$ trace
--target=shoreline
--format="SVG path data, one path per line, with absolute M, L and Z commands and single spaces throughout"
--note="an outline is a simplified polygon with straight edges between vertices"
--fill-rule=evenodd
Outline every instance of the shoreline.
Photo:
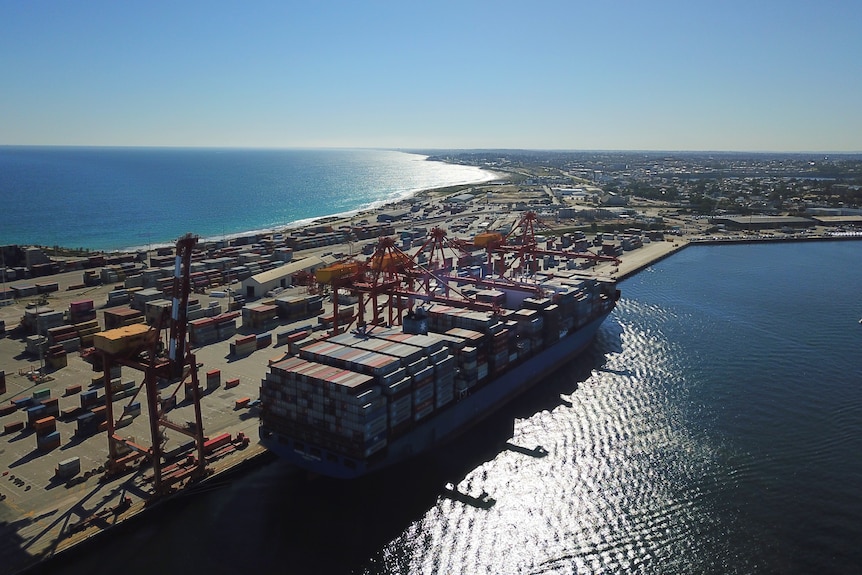
M 392 199 L 378 200 L 355 209 L 328 215 L 316 216 L 297 220 L 276 226 L 226 234 L 219 236 L 205 236 L 200 238 L 200 242 L 217 242 L 258 235 L 281 234 L 304 228 L 318 225 L 348 223 L 359 215 L 383 212 L 405 202 L 409 202 L 417 198 L 425 198 L 432 200 L 431 195 L 442 190 L 459 188 L 451 193 L 477 186 L 489 184 L 505 180 L 505 174 L 488 171 L 483 169 L 482 171 L 495 176 L 490 178 L 473 182 L 464 182 L 438 187 L 403 192 L 402 196 Z M 133 246 L 112 250 L 96 250 L 105 253 L 119 254 L 146 251 L 175 246 L 174 241 L 165 243 L 154 243 L 148 246 Z M 44 248 L 47 246 L 38 246 Z
M 0 532 L 19 539 L 21 543 L 11 545 L 9 561 L 13 572 L 53 565 L 67 553 L 86 552 L 107 533 L 114 534 L 130 520 L 147 521 L 151 516 L 145 512 L 161 509 L 162 505 L 148 505 L 135 497 L 129 508 L 117 514 L 110 523 L 92 523 L 74 533 L 69 534 L 68 527 L 86 521 L 92 509 L 68 500 L 79 498 L 84 502 L 85 489 L 106 496 L 98 509 L 114 504 L 118 486 L 129 485 L 132 491 L 146 485 L 143 473 L 98 484 L 94 475 L 88 475 L 86 482 L 69 487 L 50 481 L 45 488 L 44 475 L 50 476 L 53 465 L 74 452 L 56 452 L 46 457 L 32 450 L 33 437 L 31 431 L 0 440 L 7 453 L 1 464 L 12 474 L 27 481 L 28 493 L 6 481 L 0 481 L 0 493 L 9 495 L 9 504 L 7 524 L 20 525 Z M 231 407 L 239 397 L 256 397 L 268 357 L 286 351 L 276 345 L 241 358 L 227 358 L 228 340 L 195 348 L 194 352 L 202 365 L 221 370 L 222 378 L 241 378 L 239 386 L 227 393 L 227 388 L 206 396 L 205 428 L 212 433 L 243 433 L 252 438 L 256 437 L 257 415 Z M 654 240 L 621 255 L 619 263 L 603 262 L 589 269 L 585 273 L 612 278 L 619 283 L 692 245 L 723 245 L 739 243 L 826 241 L 858 240 L 862 237 L 746 237 L 734 238 L 677 236 L 666 234 L 663 240 Z M 3 394 L 4 401 L 33 392 L 46 384 L 29 382 L 21 372 L 35 361 L 22 353 L 23 339 L 0 338 L 0 362 L 7 371 L 10 392 Z M 196 489 L 205 490 L 253 465 L 266 461 L 270 454 L 255 440 L 245 448 L 214 462 L 216 474 L 169 499 L 195 494 Z M 478 201 L 465 212 L 438 215 L 430 209 L 431 217 L 396 222 L 394 235 L 408 227 L 453 224 L 467 216 L 478 216 L 467 231 L 456 236 L 468 236 L 481 231 L 480 221 L 492 217 L 487 202 Z M 76 270 L 50 277 L 61 277 L 58 291 L 51 294 L 48 305 L 61 308 L 78 299 L 94 299 L 100 303 L 105 301 L 111 285 L 72 289 L 69 285 L 79 283 L 81 272 Z M 49 373 L 57 380 L 50 384 L 62 403 L 74 405 L 77 395 L 63 393 L 64 386 L 92 378 L 92 369 L 76 357 L 70 357 L 68 366 Z M 309 219 L 307 226 L 351 223 L 362 215 L 372 220 L 372 214 L 380 214 L 406 200 L 383 203 L 375 208 Z M 477 184 L 458 184 L 416 191 L 409 199 L 424 203 L 427 208 L 439 208 L 445 198 Z M 91 444 L 83 447 L 82 466 L 89 474 L 105 457 L 104 437 L 99 437 Z M 295 251 L 298 258 L 339 251 L 360 257 L 351 244 L 339 243 Z M 0 319 L 6 318 L 7 326 L 14 325 L 8 320 L 20 318 L 28 300 L 20 298 L 7 308 L 0 308 Z M 72 439 L 72 421 L 57 423 L 65 444 L 58 449 L 79 449 Z M 310 321 L 306 319 L 293 324 L 282 323 L 270 332 L 285 330 Z M 200 295 L 203 307 L 216 301 L 207 292 Z M 484 183 L 507 179 L 502 173 L 492 173 L 497 177 Z M 498 210 L 505 216 L 513 215 L 507 205 Z M 10 414 L 4 424 L 16 417 Z M 0 525 L 7 518 L 0 514 Z
M 103 540 L 104 536 L 124 533 L 122 529 L 133 527 L 136 521 L 145 521 L 164 507 L 159 504 L 150 506 L 136 499 L 129 509 L 117 515 L 115 521 L 103 526 L 95 524 L 77 533 L 71 534 L 64 532 L 62 524 L 51 522 L 52 527 L 22 540 L 22 548 L 33 554 L 22 564 L 12 565 L 13 572 L 53 566 L 68 553 L 85 553 Z M 693 241 L 681 238 L 670 238 L 664 241 L 653 241 L 635 250 L 624 252 L 618 267 L 608 262 L 597 265 L 592 273 L 609 276 L 620 282 L 692 245 L 741 243 L 780 242 L 789 240 L 774 238 L 756 240 L 715 242 L 711 241 Z M 190 491 L 182 491 L 168 498 L 166 502 L 214 487 L 235 473 L 240 473 L 259 464 L 264 464 L 271 455 L 256 442 L 224 460 L 216 460 L 216 473 L 198 484 L 189 485 Z M 259 376 L 251 369 L 241 365 L 245 359 L 224 364 L 223 343 L 196 348 L 197 357 L 208 367 L 220 367 L 225 375 L 243 372 L 243 381 L 240 394 L 253 394 L 259 382 Z M 34 523 L 52 520 L 44 511 L 52 505 L 60 505 L 51 497 L 62 496 L 69 497 L 84 492 L 76 487 L 65 489 L 61 488 L 48 495 L 36 495 L 40 501 L 32 510 L 16 499 L 16 509 L 21 506 L 20 519 L 28 516 L 35 517 Z M 251 418 L 228 428 L 232 432 L 241 429 L 251 435 L 256 426 Z M 862 239 L 854 237 L 841 238 L 815 238 L 797 239 L 792 241 L 820 241 Z M 9 468 L 14 473 L 26 477 L 29 472 L 16 462 Z M 257 354 L 248 357 L 254 362 L 254 370 L 265 359 Z M 98 458 L 104 449 L 100 439 L 92 448 Z M 66 383 L 61 377 L 71 375 L 61 370 L 58 374 L 58 390 Z M 61 517 L 76 517 L 74 507 L 70 510 L 61 510 Z M 96 488 L 110 490 L 119 483 L 112 481 Z M 101 297 L 101 292 L 88 292 L 87 297 Z M 93 490 L 95 478 L 86 482 L 86 487 Z M 8 397 L 14 397 L 19 394 L 11 390 Z M 65 297 L 81 297 L 76 292 Z M 37 492 L 40 488 L 39 483 L 33 482 Z M 282 351 L 273 347 L 269 352 Z M 4 337 L 4 341 L 18 342 Z M 81 376 L 72 371 L 72 377 Z M 74 369 L 71 362 L 67 369 Z M 41 465 L 54 462 L 45 461 Z
M 377 151 L 406 155 L 416 162 L 430 162 L 448 167 L 469 169 L 469 173 L 456 173 L 452 182 L 432 187 L 421 185 L 409 188 L 400 188 L 383 178 L 370 187 L 364 195 L 377 198 L 359 204 L 350 209 L 304 217 L 267 224 L 240 224 L 239 228 L 232 231 L 213 232 L 201 234 L 201 241 L 216 242 L 257 235 L 283 233 L 313 225 L 320 220 L 333 218 L 345 220 L 361 213 L 385 209 L 439 190 L 454 188 L 462 189 L 498 181 L 507 177 L 504 173 L 477 166 L 470 166 L 431 158 L 428 154 L 394 149 L 381 149 Z M 161 235 L 157 233 L 139 233 L 119 229 L 112 245 L 107 247 L 86 246 L 86 242 L 68 238 L 58 241 L 28 241 L 10 237 L 0 241 L 0 245 L 15 245 L 25 247 L 37 247 L 47 250 L 57 249 L 63 251 L 93 254 L 119 254 L 153 250 L 162 247 L 172 247 L 176 239 L 190 230 L 183 230 L 174 237 L 147 242 L 147 237 Z M 285 198 L 282 203 L 296 202 L 300 204 L 308 200 Z M 446 179 L 446 171 L 437 174 L 438 179 Z M 123 237 L 136 235 L 138 239 L 122 240 Z M 421 169 L 416 175 L 418 180 L 424 178 Z M 241 196 L 244 192 L 241 188 L 233 192 Z M 64 146 L 59 148 L 73 148 Z

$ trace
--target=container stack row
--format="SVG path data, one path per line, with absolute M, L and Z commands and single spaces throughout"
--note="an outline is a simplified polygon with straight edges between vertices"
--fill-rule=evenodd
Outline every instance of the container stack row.
M 395 231 L 394 225 L 390 223 L 381 223 L 377 224 L 372 224 L 356 226 L 351 227 L 351 232 L 358 240 L 375 239 L 384 236 L 394 235 Z
M 485 342 L 487 337 L 479 332 L 462 328 L 452 328 L 443 335 L 453 356 L 457 370 L 457 376 L 454 381 L 457 394 L 463 394 L 476 387 L 479 383 L 483 383 L 488 373 L 487 358 Z
M 322 296 L 302 295 L 297 296 L 284 296 L 276 299 L 277 312 L 279 317 L 288 321 L 293 321 L 319 315 L 323 312 L 323 300 Z
M 96 319 L 82 323 L 78 323 L 74 325 L 80 340 L 80 345 L 82 348 L 93 347 L 94 335 L 100 331 L 98 322 Z
M 491 326 L 499 320 L 490 312 L 482 312 L 446 305 L 434 304 L 427 311 L 429 322 L 429 329 L 434 332 L 443 333 L 452 328 L 462 328 L 487 333 Z
M 171 313 L 173 302 L 168 299 L 155 299 L 147 302 L 145 306 L 145 320 L 148 325 L 155 326 L 161 325 L 163 327 L 167 327 Z
M 311 326 L 304 326 L 304 327 L 288 330 L 282 332 L 276 333 L 276 345 L 288 345 L 288 352 L 292 354 L 298 353 L 300 345 L 300 343 L 311 335 Z
M 113 288 L 107 295 L 107 300 L 106 305 L 109 306 L 128 305 L 132 300 L 132 294 L 129 289 L 123 288 Z
M 349 239 L 347 231 L 339 231 L 317 233 L 310 235 L 302 235 L 303 232 L 297 232 L 287 237 L 286 242 L 287 246 L 295 250 L 301 250 L 321 247 L 338 244 L 346 243 Z
M 230 355 L 236 357 L 242 357 L 250 354 L 257 349 L 257 337 L 253 334 L 237 337 L 234 341 L 230 343 Z
M 164 300 L 164 294 L 156 288 L 145 288 L 138 290 L 132 290 L 131 295 L 130 307 L 144 313 L 146 312 L 146 307 L 148 302 L 158 300 Z
M 73 352 L 79 350 L 81 346 L 81 342 L 79 336 L 78 331 L 74 325 L 65 325 L 49 329 L 47 335 L 47 343 L 50 349 L 58 346 L 66 352 Z
M 569 329 L 567 319 L 572 318 L 572 326 L 577 329 L 608 308 L 614 297 L 616 287 L 613 281 L 587 276 L 572 275 L 564 278 L 555 278 L 542 285 L 547 289 L 556 292 L 553 299 L 560 307 L 563 329 Z
M 221 374 L 220 370 L 211 370 L 206 373 L 206 389 L 214 389 L 220 387 L 221 383 Z
M 96 319 L 96 312 L 93 299 L 71 302 L 69 308 L 69 321 L 74 324 L 82 323 L 94 320 Z
M 138 267 L 132 262 L 128 262 L 124 263 L 105 266 L 101 269 L 100 276 L 101 281 L 103 284 L 107 284 L 123 282 L 128 275 L 136 275 L 138 271 Z
M 113 329 L 136 323 L 144 323 L 144 318 L 143 313 L 139 310 L 128 307 L 120 307 L 112 309 L 106 309 L 103 314 L 105 327 L 106 330 Z
M 230 312 L 211 317 L 193 320 L 189 322 L 189 339 L 192 345 L 197 346 L 202 346 L 224 340 L 234 336 L 237 330 L 236 325 L 236 318 L 240 315 L 236 312 Z
M 545 325 L 544 318 L 540 312 L 534 309 L 525 308 L 511 314 L 510 318 L 517 323 L 517 331 L 518 337 L 522 344 L 520 351 L 530 354 L 540 350 L 544 344 L 544 329 Z
M 267 330 L 275 328 L 278 324 L 278 308 L 276 305 L 264 304 L 247 304 L 242 309 L 242 326 L 245 328 L 261 330 Z
M 187 318 L 189 321 L 202 318 L 216 316 L 222 313 L 221 305 L 217 302 L 211 302 L 207 307 L 203 307 L 199 300 L 189 301 L 187 308 Z
M 262 381 L 261 395 L 266 401 L 266 413 L 261 415 L 272 428 L 289 434 L 300 441 L 354 457 L 367 457 L 386 446 L 388 421 L 387 402 L 371 376 L 298 358 L 292 357 L 271 365 L 266 378 Z
M 45 452 L 54 449 L 60 446 L 61 440 L 60 435 L 56 428 L 56 418 L 50 415 L 34 421 L 33 427 L 36 433 L 37 450 Z
M 411 335 L 389 330 L 382 330 L 371 335 L 343 334 L 299 348 L 299 355 L 271 365 L 266 378 L 262 381 L 261 396 L 264 406 L 261 416 L 265 424 L 288 433 L 294 438 L 353 457 L 366 457 L 385 447 L 387 440 L 392 439 L 453 401 L 455 397 L 456 361 L 443 337 L 428 335 Z M 423 347 L 404 342 L 411 339 L 414 344 L 428 344 Z
M 63 311 L 57 310 L 42 306 L 26 309 L 22 321 L 27 334 L 37 334 L 45 336 L 48 330 L 65 324 L 65 315 Z
M 434 376 L 434 401 L 435 409 L 443 408 L 455 399 L 455 382 L 457 366 L 455 352 L 450 341 L 437 334 L 414 334 L 404 333 L 398 329 L 381 329 L 377 328 L 369 334 L 371 338 L 397 343 L 420 350 L 427 358 L 427 363 L 417 362 L 408 365 L 408 370 L 412 376 L 416 376 L 419 371 L 431 366 Z M 387 349 L 383 349 L 384 353 L 392 353 Z M 414 407 L 418 406 L 414 400 Z M 397 350 L 397 347 L 389 349 Z
M 67 353 L 62 344 L 59 345 L 49 346 L 45 358 L 46 361 L 51 368 L 56 370 L 67 366 Z

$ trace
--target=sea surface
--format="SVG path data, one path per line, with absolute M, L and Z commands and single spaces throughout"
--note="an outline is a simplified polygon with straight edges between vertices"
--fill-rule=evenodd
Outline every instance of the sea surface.
M 281 228 L 324 216 L 353 212 L 401 199 L 421 190 L 493 179 L 496 174 L 473 167 L 426 161 L 427 156 L 388 150 L 278 149 L 231 149 L 24 147 L 0 146 L 0 244 L 38 245 L 109 250 L 170 244 L 188 231 L 204 238 L 221 238 L 253 231 Z
M 452 446 L 387 473 L 353 483 L 305 479 L 278 460 L 212 487 L 211 491 L 174 500 L 103 541 L 81 549 L 46 568 L 46 572 L 94 573 L 108 565 L 125 573 L 203 573 L 520 574 L 627 573 L 672 574 L 862 573 L 862 254 L 862 242 L 832 242 L 690 247 L 621 283 L 623 297 L 589 351 Z M 465 494 L 487 493 L 497 501 L 487 510 L 443 497 L 443 487 L 450 482 Z M 549 453 L 536 458 L 523 452 L 540 445 Z

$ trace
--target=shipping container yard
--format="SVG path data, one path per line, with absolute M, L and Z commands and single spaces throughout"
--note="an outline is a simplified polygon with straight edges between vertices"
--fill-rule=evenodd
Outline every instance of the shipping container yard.
M 192 235 L 178 240 L 176 248 L 151 251 L 146 267 L 132 255 L 67 264 L 71 269 L 36 284 L 14 283 L 15 304 L 3 308 L 0 343 L 0 523 L 2 563 L 13 573 L 81 542 L 175 494 L 199 486 L 237 467 L 266 459 L 271 451 L 315 471 L 342 477 L 359 476 L 403 459 L 460 432 L 515 395 L 588 345 L 617 298 L 614 280 L 682 247 L 661 241 L 639 249 L 640 256 L 588 253 L 589 266 L 569 265 L 569 256 L 586 256 L 559 242 L 537 243 L 531 234 L 494 253 L 502 237 L 477 237 L 476 243 L 452 241 L 439 229 L 412 231 L 398 249 L 395 238 L 379 238 L 367 258 L 335 257 L 316 249 L 296 256 L 307 242 L 329 245 L 329 227 L 294 234 L 199 245 Z M 394 231 L 391 223 L 352 230 L 355 238 L 371 238 Z M 530 280 L 505 278 L 509 268 Z

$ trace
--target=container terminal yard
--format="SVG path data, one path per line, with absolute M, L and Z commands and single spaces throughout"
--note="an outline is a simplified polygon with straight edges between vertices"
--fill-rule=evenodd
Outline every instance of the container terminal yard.
M 378 237 L 397 237 L 406 253 L 414 253 L 437 228 L 421 229 L 412 224 L 354 222 L 324 219 L 302 231 L 218 242 L 203 242 L 188 234 L 174 245 L 148 252 L 143 262 L 136 254 L 115 254 L 71 262 L 34 264 L 36 277 L 19 268 L 15 279 L 4 278 L 4 306 L 0 308 L 0 490 L 0 562 L 6 574 L 21 571 L 101 533 L 174 494 L 200 486 L 269 456 L 257 440 L 260 386 L 269 365 L 296 351 L 298 344 L 356 315 L 353 300 L 336 297 L 318 280 L 360 251 L 372 254 Z M 633 233 L 621 239 L 627 246 L 573 234 L 547 241 L 548 248 L 572 247 L 598 255 L 588 273 L 620 280 L 691 244 L 689 238 L 670 236 L 643 241 Z M 488 231 L 478 217 L 457 230 L 451 215 L 443 217 L 451 233 L 473 238 Z M 537 263 L 542 270 L 567 267 L 547 255 Z

